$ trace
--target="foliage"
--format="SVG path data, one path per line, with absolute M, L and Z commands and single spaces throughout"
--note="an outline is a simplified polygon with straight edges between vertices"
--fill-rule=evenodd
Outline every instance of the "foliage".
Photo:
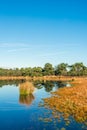
M 76 63 L 70 66 L 70 71 L 68 73 L 69 75 L 74 76 L 80 76 L 87 75 L 87 67 L 85 66 L 84 65 L 82 62 L 80 63 Z
M 68 64 L 64 63 L 59 64 L 56 68 L 56 75 L 67 75 L 67 70 Z
M 54 75 L 63 76 L 87 76 L 87 68 L 82 62 L 78 62 L 72 65 L 68 65 L 67 63 L 62 63 L 58 65 L 55 67 L 52 66 L 52 64 L 48 63 L 45 64 L 43 68 L 41 67 L 36 67 L 30 68 L 32 67 L 23 68 L 19 68 L 21 69 L 17 68 L 12 69 L 10 68 L 11 69 L 4 68 L 0 68 L 0 76 L 26 76 L 35 77 L 33 76 L 37 77 L 40 76 L 38 77 L 45 76 L 50 76 Z
M 43 75 L 54 75 L 54 69 L 52 65 L 53 64 L 47 63 L 46 63 L 43 69 Z

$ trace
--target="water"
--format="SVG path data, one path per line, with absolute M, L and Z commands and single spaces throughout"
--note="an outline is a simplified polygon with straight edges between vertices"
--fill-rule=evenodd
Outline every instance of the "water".
M 40 104 L 43 104 L 43 98 L 49 97 L 51 96 L 51 92 L 56 90 L 60 88 L 61 87 L 63 87 L 68 84 L 68 88 L 70 86 L 69 83 L 57 82 L 51 82 L 49 81 L 45 82 L 37 81 L 33 83 L 32 82 L 28 82 L 31 83 L 35 88 L 33 94 L 25 95 L 21 95 L 21 91 L 23 90 L 23 85 L 21 85 L 25 83 L 21 83 L 24 81 L 15 82 L 17 81 L 0 81 L 0 130 L 83 130 L 81 129 L 86 130 L 86 126 L 85 128 L 84 124 L 78 123 L 71 117 L 70 118 L 70 123 L 68 126 L 61 115 L 61 117 L 60 120 L 56 119 L 52 117 L 52 111 L 48 109 L 46 109 L 43 105 L 41 106 Z M 25 87 L 25 91 L 30 91 L 26 89 Z

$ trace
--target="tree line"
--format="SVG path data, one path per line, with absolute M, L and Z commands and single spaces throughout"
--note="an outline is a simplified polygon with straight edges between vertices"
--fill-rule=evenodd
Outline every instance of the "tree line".
M 77 62 L 79 63 L 75 63 L 71 65 L 69 65 L 66 63 L 61 63 L 54 67 L 53 66 L 51 63 L 46 63 L 43 68 L 41 67 L 36 67 L 30 68 L 32 67 L 23 68 L 19 68 L 21 69 L 17 68 L 11 69 L 0 68 L 0 76 L 32 76 L 30 77 L 37 76 L 50 76 L 54 75 L 59 76 L 87 76 L 87 66 L 86 66 L 81 62 Z

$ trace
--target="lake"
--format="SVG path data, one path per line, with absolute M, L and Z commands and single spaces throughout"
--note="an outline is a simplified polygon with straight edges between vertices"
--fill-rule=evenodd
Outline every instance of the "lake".
M 44 102 L 43 99 L 51 96 L 51 92 L 56 91 L 56 90 L 61 88 L 62 87 L 71 87 L 70 83 L 68 82 L 61 82 L 55 81 L 57 82 L 49 81 L 38 81 L 30 82 L 32 81 L 27 81 L 27 85 L 30 87 L 26 87 L 26 82 L 22 81 L 0 81 L 0 130 L 86 130 L 86 126 L 82 123 L 76 122 L 72 116 L 70 117 L 69 118 L 69 124 L 67 124 L 62 115 L 62 114 L 59 113 L 60 117 L 59 119 L 53 117 L 52 112 L 53 111 L 43 106 Z M 31 89 L 29 88 L 31 87 Z

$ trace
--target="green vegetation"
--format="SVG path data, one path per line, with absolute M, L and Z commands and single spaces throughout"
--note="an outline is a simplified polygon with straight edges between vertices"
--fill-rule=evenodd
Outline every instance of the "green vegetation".
M 33 76 L 37 77 L 40 76 L 38 77 L 45 76 L 57 75 L 60 76 L 87 76 L 87 68 L 81 61 L 80 63 L 76 63 L 72 65 L 69 65 L 65 63 L 62 63 L 58 65 L 55 67 L 52 66 L 52 64 L 48 63 L 45 64 L 43 68 L 41 67 L 37 67 L 31 68 L 32 67 L 23 68 L 19 68 L 21 69 L 17 68 L 11 69 L 0 68 L 0 76 L 26 76 L 35 77 Z
M 64 75 L 62 76 L 67 75 L 67 72 L 68 64 L 62 63 L 60 64 L 56 67 L 55 74 L 58 75 Z
M 53 67 L 52 64 L 48 63 L 47 62 L 42 70 L 43 70 L 42 73 L 43 71 L 42 75 L 55 75 L 55 72 Z

